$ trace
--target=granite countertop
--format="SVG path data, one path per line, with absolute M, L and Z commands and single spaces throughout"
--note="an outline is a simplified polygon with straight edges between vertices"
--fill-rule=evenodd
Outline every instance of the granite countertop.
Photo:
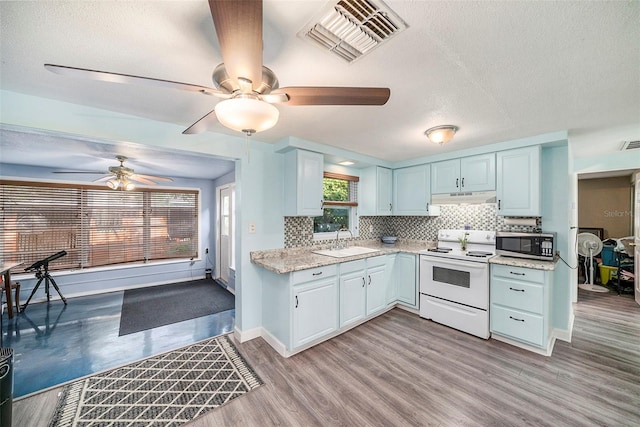
M 296 271 L 357 260 L 377 256 L 401 252 L 417 254 L 426 249 L 435 247 L 435 242 L 423 240 L 406 240 L 400 239 L 394 244 L 385 244 L 376 239 L 357 241 L 350 241 L 348 246 L 356 246 L 374 249 L 378 251 L 359 255 L 339 258 L 312 253 L 317 250 L 327 249 L 327 245 L 300 248 L 276 249 L 250 252 L 250 258 L 252 263 L 279 274 L 284 274 Z
M 508 257 L 500 255 L 497 255 L 489 259 L 489 263 L 503 265 L 535 269 L 542 270 L 555 270 L 556 265 L 559 260 L 559 256 L 557 254 L 553 261 L 546 261 L 520 258 Z

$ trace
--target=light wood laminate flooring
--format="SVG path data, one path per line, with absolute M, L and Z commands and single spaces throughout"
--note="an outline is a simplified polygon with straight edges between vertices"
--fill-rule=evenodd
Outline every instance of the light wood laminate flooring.
M 631 297 L 612 294 L 592 294 L 581 291 L 575 310 L 576 315 L 572 343 L 557 341 L 552 357 L 541 356 L 495 340 L 486 341 L 448 328 L 399 309 L 395 309 L 344 334 L 287 359 L 281 357 L 260 338 L 237 346 L 265 383 L 262 387 L 187 424 L 191 426 L 267 426 L 274 425 L 335 426 L 615 426 L 640 426 L 640 310 Z M 14 426 L 46 425 L 54 408 L 58 389 L 54 389 L 14 402 Z

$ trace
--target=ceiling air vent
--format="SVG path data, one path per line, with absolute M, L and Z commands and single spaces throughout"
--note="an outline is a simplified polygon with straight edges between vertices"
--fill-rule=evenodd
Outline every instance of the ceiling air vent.
M 621 149 L 623 151 L 625 150 L 636 149 L 640 148 L 640 140 L 636 140 L 634 141 L 625 141 L 622 146 Z
M 352 62 L 370 52 L 375 48 L 408 27 L 406 23 L 394 12 L 380 0 L 341 0 L 337 2 L 332 2 L 321 10 L 298 34 L 299 37 L 309 40 L 340 57 L 348 62 Z

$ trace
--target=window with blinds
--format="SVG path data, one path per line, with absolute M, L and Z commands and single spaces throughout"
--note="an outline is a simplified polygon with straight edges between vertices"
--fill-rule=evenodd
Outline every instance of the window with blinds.
M 198 190 L 137 189 L 133 191 L 115 191 L 104 187 L 9 181 L 0 181 L 0 258 L 5 262 L 23 262 L 25 267 L 64 249 L 68 254 L 50 263 L 49 270 L 75 269 L 167 259 L 176 259 L 197 257 L 198 239 Z

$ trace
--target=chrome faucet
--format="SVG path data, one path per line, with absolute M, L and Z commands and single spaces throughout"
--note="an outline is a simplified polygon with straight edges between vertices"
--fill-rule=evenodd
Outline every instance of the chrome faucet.
M 334 245 L 334 249 L 341 249 L 341 247 L 339 239 L 339 233 L 342 231 L 348 231 L 351 237 L 352 238 L 353 238 L 353 234 L 352 233 L 348 228 L 344 227 L 343 227 L 336 232 L 336 239 Z M 348 247 L 348 241 L 345 240 L 344 243 L 344 248 Z

